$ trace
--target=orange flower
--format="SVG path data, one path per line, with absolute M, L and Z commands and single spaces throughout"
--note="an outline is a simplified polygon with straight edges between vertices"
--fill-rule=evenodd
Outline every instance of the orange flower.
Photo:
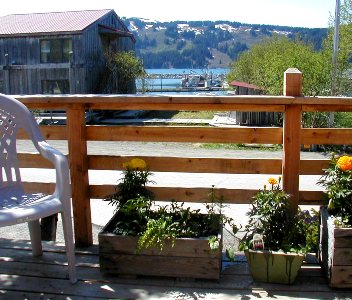
M 274 185 L 278 183 L 278 181 L 274 178 L 269 178 L 268 181 L 269 184 Z
M 344 155 L 345 156 L 341 156 L 337 161 L 337 164 L 339 168 L 343 171 L 350 170 L 352 170 L 352 157 Z

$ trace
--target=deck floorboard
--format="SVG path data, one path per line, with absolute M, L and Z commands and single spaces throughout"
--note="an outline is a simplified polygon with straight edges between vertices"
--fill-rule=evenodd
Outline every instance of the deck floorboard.
M 0 299 L 7 299 L 142 299 L 281 299 L 352 299 L 352 290 L 338 290 L 330 289 L 325 278 L 323 278 L 319 265 L 311 263 L 304 264 L 294 285 L 287 285 L 255 283 L 250 276 L 247 263 L 243 259 L 234 264 L 230 264 L 225 268 L 219 281 L 205 280 L 183 280 L 172 278 L 139 277 L 135 278 L 122 278 L 101 273 L 99 267 L 98 246 L 81 249 L 77 249 L 76 254 L 78 276 L 79 280 L 77 284 L 73 285 L 67 280 L 67 268 L 66 257 L 63 245 L 50 242 L 43 242 L 44 255 L 40 257 L 32 257 L 29 241 L 5 239 L 0 239 Z

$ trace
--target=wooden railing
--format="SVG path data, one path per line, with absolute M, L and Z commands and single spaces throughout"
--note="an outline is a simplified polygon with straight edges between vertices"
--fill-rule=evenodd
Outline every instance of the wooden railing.
M 189 96 L 90 95 L 48 96 L 41 95 L 15 96 L 30 108 L 50 110 L 61 109 L 67 111 L 67 126 L 42 126 L 42 132 L 47 139 L 68 140 L 76 245 L 92 245 L 92 232 L 90 202 L 90 198 L 102 198 L 113 191 L 114 185 L 89 185 L 88 170 L 116 170 L 126 158 L 121 156 L 95 155 L 87 155 L 87 141 L 124 141 L 167 142 L 283 144 L 283 159 L 251 159 L 162 157 L 144 156 L 152 172 L 169 172 L 255 174 L 283 174 L 283 188 L 292 195 L 293 208 L 297 208 L 297 204 L 322 204 L 323 195 L 322 191 L 299 191 L 299 175 L 312 175 L 322 174 L 322 168 L 327 167 L 327 160 L 300 160 L 300 149 L 302 144 L 348 144 L 352 139 L 352 129 L 337 129 L 327 128 L 301 129 L 301 116 L 303 111 L 352 111 L 352 98 L 306 97 L 301 96 L 301 83 L 302 75 L 297 69 L 290 69 L 285 72 L 284 96 Z M 102 126 L 85 124 L 85 113 L 87 109 L 102 110 L 168 110 L 259 111 L 284 112 L 284 128 L 266 127 L 239 127 L 140 126 Z M 167 200 L 174 199 L 180 201 L 205 203 L 209 188 L 161 187 L 151 186 L 157 200 Z M 256 190 L 248 189 L 222 189 L 218 190 L 219 195 L 223 195 L 225 202 L 235 204 L 249 203 Z M 48 168 L 51 167 L 36 154 L 21 154 L 21 168 Z M 53 188 L 53 184 L 31 182 L 26 184 L 27 190 L 49 190 Z

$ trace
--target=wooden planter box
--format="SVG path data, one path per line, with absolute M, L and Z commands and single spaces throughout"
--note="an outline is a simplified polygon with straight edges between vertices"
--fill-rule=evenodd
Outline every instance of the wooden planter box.
M 294 283 L 303 262 L 305 256 L 304 254 L 292 253 L 277 252 L 271 251 L 249 250 L 245 250 L 245 254 L 249 265 L 251 275 L 255 281 L 271 283 L 275 283 L 290 284 Z
M 352 288 L 352 228 L 339 228 L 335 227 L 332 216 L 331 218 L 325 206 L 320 211 L 320 231 L 319 254 L 319 259 L 325 276 L 328 278 L 330 287 L 337 288 Z
M 201 239 L 185 238 L 177 239 L 173 248 L 170 244 L 165 245 L 162 253 L 157 249 L 148 249 L 136 254 L 137 237 L 117 235 L 107 232 L 114 218 L 113 217 L 98 235 L 99 243 L 100 271 L 107 273 L 121 275 L 130 275 L 159 276 L 183 278 L 219 279 L 222 265 L 222 235 L 220 235 L 220 244 L 219 249 L 215 250 L 210 249 L 207 238 Z

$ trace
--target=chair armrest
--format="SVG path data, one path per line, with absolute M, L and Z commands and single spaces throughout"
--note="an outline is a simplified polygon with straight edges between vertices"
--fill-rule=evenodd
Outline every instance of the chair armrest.
M 69 167 L 67 159 L 64 154 L 52 147 L 45 141 L 41 141 L 37 143 L 38 149 L 41 155 L 50 161 L 54 166 L 56 173 L 56 185 L 54 194 L 62 201 L 68 202 L 62 204 L 65 205 L 70 204 L 71 193 L 70 184 L 70 178 Z

